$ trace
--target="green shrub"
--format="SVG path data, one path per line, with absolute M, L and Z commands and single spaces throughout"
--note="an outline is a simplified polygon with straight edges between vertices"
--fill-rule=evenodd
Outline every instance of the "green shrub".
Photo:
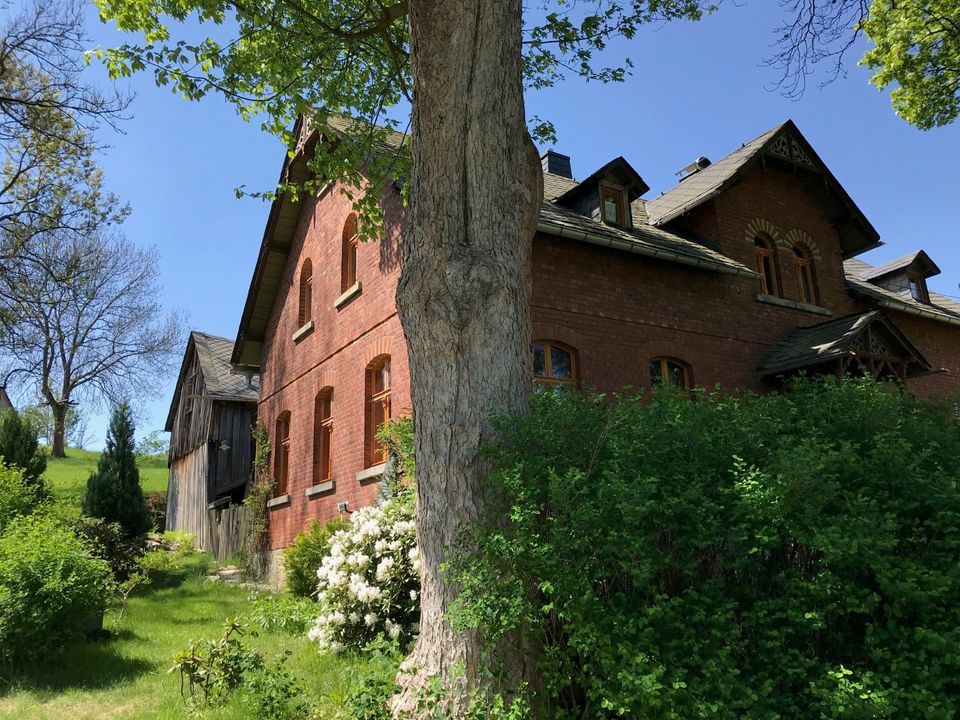
M 34 662 L 44 659 L 89 628 L 91 620 L 103 612 L 112 590 L 110 570 L 105 562 L 93 557 L 85 544 L 66 526 L 46 517 L 35 515 L 14 520 L 0 537 L 0 662 Z
M 26 481 L 37 486 L 45 494 L 45 485 L 41 477 L 46 470 L 47 458 L 45 449 L 39 445 L 36 427 L 18 414 L 15 410 L 9 409 L 0 412 L 0 459 L 8 465 L 13 465 L 22 469 Z
M 41 502 L 41 493 L 38 487 L 27 479 L 23 470 L 17 467 L 4 465 L 0 460 L 0 534 L 16 518 L 31 514 Z
M 480 628 L 492 641 L 523 626 L 540 649 L 543 717 L 678 719 L 697 718 L 860 720 L 906 718 L 956 720 L 960 709 L 960 427 L 947 409 L 926 405 L 866 381 L 806 381 L 779 395 L 730 397 L 657 393 L 650 402 L 624 397 L 615 402 L 554 393 L 534 397 L 534 414 L 501 422 L 501 444 L 488 454 L 496 468 L 489 486 L 495 506 L 489 524 L 467 539 L 452 572 L 464 590 L 453 616 L 461 626 Z
M 134 428 L 129 408 L 125 403 L 114 409 L 106 439 L 106 448 L 99 458 L 97 469 L 88 479 L 86 492 L 82 502 L 83 513 L 92 517 L 97 517 L 111 523 L 119 523 L 125 537 L 132 538 L 145 534 L 151 529 L 151 520 L 142 490 L 134 450 Z
M 167 495 L 166 491 L 148 493 L 145 498 L 151 522 L 151 525 L 155 532 L 162 533 L 166 531 Z
M 294 635 L 305 633 L 310 625 L 314 622 L 318 614 L 317 604 L 309 599 L 284 593 L 276 594 L 268 592 L 252 594 L 250 598 L 251 608 L 248 614 L 250 622 L 261 630 L 271 634 L 280 634 Z
M 287 589 L 291 594 L 301 597 L 312 597 L 316 595 L 318 582 L 317 571 L 320 567 L 323 559 L 329 554 L 329 540 L 335 532 L 348 527 L 350 523 L 336 516 L 324 525 L 315 519 L 302 531 L 297 535 L 293 542 L 284 552 L 284 567 Z
M 114 579 L 119 582 L 126 580 L 138 567 L 138 559 L 144 554 L 145 544 L 143 536 L 127 538 L 119 524 L 108 522 L 102 519 L 82 516 L 76 520 L 75 529 L 77 535 L 85 541 L 94 556 L 107 562 L 111 569 Z

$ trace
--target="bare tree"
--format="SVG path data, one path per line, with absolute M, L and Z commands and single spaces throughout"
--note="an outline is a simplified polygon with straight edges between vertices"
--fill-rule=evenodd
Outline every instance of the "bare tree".
M 164 312 L 159 301 L 158 261 L 156 251 L 139 249 L 119 234 L 94 233 L 85 237 L 74 233 L 58 232 L 35 237 L 29 255 L 21 256 L 0 277 L 0 354 L 0 387 L 16 381 L 22 390 L 37 391 L 51 409 L 54 424 L 52 450 L 53 457 L 64 457 L 65 422 L 68 408 L 82 400 L 95 409 L 130 398 L 145 398 L 157 394 L 157 379 L 170 370 L 181 333 L 180 317 Z
M 85 64 L 82 52 L 89 43 L 83 24 L 84 4 L 76 0 L 61 2 L 36 2 L 12 14 L 10 2 L 0 4 L 0 12 L 7 16 L 0 24 L 0 205 L 0 258 L 8 259 L 23 249 L 29 239 L 39 233 L 66 229 L 86 233 L 108 221 L 119 220 L 126 211 L 115 197 L 102 192 L 100 175 L 94 159 L 96 148 L 92 134 L 104 123 L 116 129 L 131 99 L 115 89 L 105 92 L 87 82 L 81 75 Z

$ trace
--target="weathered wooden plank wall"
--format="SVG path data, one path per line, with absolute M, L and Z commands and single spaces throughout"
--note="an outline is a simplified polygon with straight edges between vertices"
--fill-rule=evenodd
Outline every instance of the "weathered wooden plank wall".
M 215 559 L 219 562 L 225 562 L 239 553 L 243 548 L 244 540 L 249 529 L 249 516 L 248 509 L 241 505 L 232 505 L 227 507 L 207 511 L 207 520 L 205 529 L 204 548 Z
M 208 454 L 206 445 L 202 445 L 192 452 L 173 461 L 170 466 L 169 471 L 167 509 L 167 529 L 194 533 L 198 542 L 202 542 L 207 516 L 207 484 Z

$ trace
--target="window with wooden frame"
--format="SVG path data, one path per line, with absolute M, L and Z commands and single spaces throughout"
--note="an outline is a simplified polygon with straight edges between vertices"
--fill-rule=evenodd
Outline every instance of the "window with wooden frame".
M 377 438 L 377 434 L 381 426 L 391 418 L 391 364 L 389 356 L 381 356 L 373 361 L 366 369 L 366 411 L 365 415 L 366 443 L 366 467 L 371 467 L 386 462 L 388 455 L 388 449 Z
M 299 300 L 298 327 L 302 327 L 312 320 L 312 264 L 309 258 L 304 261 L 300 272 L 299 287 Z
M 660 357 L 649 360 L 650 382 L 653 388 L 670 387 L 678 389 L 686 389 L 692 386 L 691 370 L 688 364 L 674 358 Z
M 289 411 L 284 411 L 277 417 L 275 428 L 274 465 L 274 478 L 275 484 L 274 495 L 279 496 L 286 495 L 288 490 L 289 470 L 290 426 L 290 419 L 291 415 Z
M 332 448 L 333 428 L 332 401 L 333 389 L 328 387 L 321 390 L 315 398 L 314 419 L 313 485 L 331 481 L 333 477 L 332 470 Z
M 342 263 L 341 292 L 344 292 L 357 283 L 357 252 L 358 248 L 357 215 L 351 212 L 345 223 L 342 234 Z
M 809 251 L 801 245 L 794 245 L 792 249 L 795 270 L 798 288 L 798 294 L 800 302 L 814 305 L 818 304 L 818 296 L 815 279 L 814 265 Z
M 535 392 L 553 388 L 571 388 L 575 386 L 577 379 L 577 372 L 575 354 L 572 349 L 551 341 L 538 340 L 531 344 L 531 350 L 533 361 L 533 384 Z
M 909 289 L 912 299 L 918 302 L 929 304 L 929 296 L 926 285 L 925 280 L 918 275 L 911 273 L 908 276 Z
M 626 225 L 625 214 L 625 202 L 623 190 L 606 186 L 601 186 L 600 191 L 600 201 L 601 215 L 603 222 L 608 224 L 622 226 Z
M 781 297 L 778 262 L 774 243 L 765 237 L 757 236 L 754 240 L 754 247 L 757 269 L 760 277 L 761 293 L 765 295 Z

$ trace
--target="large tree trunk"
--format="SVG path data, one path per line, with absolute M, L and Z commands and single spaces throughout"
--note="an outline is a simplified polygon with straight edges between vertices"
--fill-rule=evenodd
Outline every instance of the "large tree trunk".
M 67 402 L 60 403 L 52 402 L 50 403 L 53 419 L 53 438 L 51 456 L 55 458 L 65 458 L 65 427 L 66 417 L 69 405 Z
M 479 444 L 492 438 L 490 415 L 524 409 L 527 391 L 530 335 L 531 247 L 542 197 L 542 178 L 537 153 L 526 129 L 521 76 L 521 0 L 412 0 L 410 4 L 411 56 L 414 87 L 410 210 L 397 301 L 408 345 L 417 453 L 417 524 L 421 554 L 422 580 L 420 636 L 399 680 L 403 691 L 395 701 L 395 714 L 415 710 L 417 696 L 431 676 L 441 676 L 448 684 L 471 688 L 484 652 L 515 667 L 519 659 L 483 646 L 477 633 L 456 633 L 444 617 L 458 590 L 445 581 L 440 569 L 464 524 L 478 519 L 484 512 L 484 483 L 489 471 L 477 454 Z M 462 705 L 452 708 L 454 716 L 462 714 Z

